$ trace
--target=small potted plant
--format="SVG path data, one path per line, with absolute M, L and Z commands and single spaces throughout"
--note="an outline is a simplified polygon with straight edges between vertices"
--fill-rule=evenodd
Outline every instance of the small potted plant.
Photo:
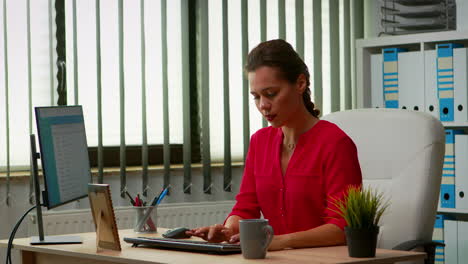
M 383 214 L 389 205 L 388 200 L 384 200 L 383 194 L 371 188 L 366 188 L 358 186 L 349 186 L 344 196 L 340 199 L 332 197 L 330 199 L 332 203 L 336 208 L 331 210 L 337 213 L 346 220 L 347 224 L 345 228 L 345 233 L 350 257 L 375 257 L 377 238 L 379 231 L 379 222 Z

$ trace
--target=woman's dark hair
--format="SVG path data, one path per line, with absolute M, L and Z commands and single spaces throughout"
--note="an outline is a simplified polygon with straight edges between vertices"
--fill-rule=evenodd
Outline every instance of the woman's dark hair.
M 276 67 L 284 79 L 291 83 L 296 83 L 297 80 L 300 74 L 304 74 L 306 81 L 306 88 L 303 93 L 303 100 L 307 109 L 314 117 L 318 117 L 320 113 L 320 110 L 316 109 L 314 104 L 311 100 L 310 81 L 310 76 L 307 65 L 304 62 L 295 51 L 289 43 L 281 39 L 280 39 L 263 42 L 257 46 L 248 54 L 245 68 L 246 72 L 252 72 L 263 66 Z

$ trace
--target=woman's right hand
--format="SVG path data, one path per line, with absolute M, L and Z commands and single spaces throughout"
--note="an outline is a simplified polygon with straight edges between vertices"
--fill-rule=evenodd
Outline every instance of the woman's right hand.
M 211 226 L 203 227 L 192 229 L 186 232 L 186 234 L 199 237 L 209 242 L 215 243 L 224 242 L 224 241 L 229 242 L 231 238 L 231 236 L 235 235 L 232 229 L 231 229 L 220 224 L 216 224 Z

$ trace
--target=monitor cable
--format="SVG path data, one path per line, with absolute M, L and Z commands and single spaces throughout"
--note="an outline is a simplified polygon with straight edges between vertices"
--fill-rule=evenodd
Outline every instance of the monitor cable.
M 11 257 L 11 251 L 13 243 L 14 238 L 18 229 L 20 225 L 24 219 L 28 214 L 30 212 L 36 208 L 36 205 L 28 209 L 24 214 L 19 220 L 14 227 L 11 233 L 10 234 L 8 242 L 7 253 L 6 260 L 6 264 L 12 264 Z M 43 206 L 43 204 L 40 205 Z

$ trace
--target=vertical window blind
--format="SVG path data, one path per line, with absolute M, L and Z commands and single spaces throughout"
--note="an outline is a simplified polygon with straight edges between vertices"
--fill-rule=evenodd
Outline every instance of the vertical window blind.
M 248 81 L 243 71 L 247 53 L 260 42 L 269 39 L 283 38 L 293 45 L 309 67 L 313 100 L 323 114 L 351 108 L 354 101 L 353 73 L 354 39 L 362 37 L 362 0 L 334 0 L 320 1 L 298 0 L 201 0 L 194 1 L 142 0 L 63 0 L 62 11 L 54 0 L 2 0 L 1 57 L 3 61 L 0 73 L 0 172 L 6 179 L 8 198 L 11 172 L 19 170 L 30 170 L 28 134 L 35 133 L 33 106 L 57 105 L 59 100 L 65 100 L 68 105 L 83 104 L 88 145 L 97 150 L 98 183 L 104 181 L 105 157 L 112 146 L 119 155 L 121 194 L 126 190 L 126 177 L 130 148 L 137 147 L 141 157 L 137 165 L 141 167 L 141 190 L 146 194 L 148 190 L 148 174 L 153 146 L 160 146 L 164 168 L 164 186 L 170 185 L 170 168 L 174 145 L 180 144 L 184 173 L 184 186 L 174 186 L 190 194 L 192 186 L 192 157 L 194 152 L 199 152 L 203 169 L 203 192 L 212 193 L 211 167 L 213 163 L 224 163 L 223 191 L 231 191 L 231 162 L 244 160 L 250 136 L 260 128 L 268 125 L 258 112 L 249 93 Z M 66 96 L 57 92 L 57 45 L 62 45 L 66 52 Z M 57 28 L 64 28 L 65 41 L 58 41 Z M 63 24 L 54 23 L 55 17 L 64 14 Z

